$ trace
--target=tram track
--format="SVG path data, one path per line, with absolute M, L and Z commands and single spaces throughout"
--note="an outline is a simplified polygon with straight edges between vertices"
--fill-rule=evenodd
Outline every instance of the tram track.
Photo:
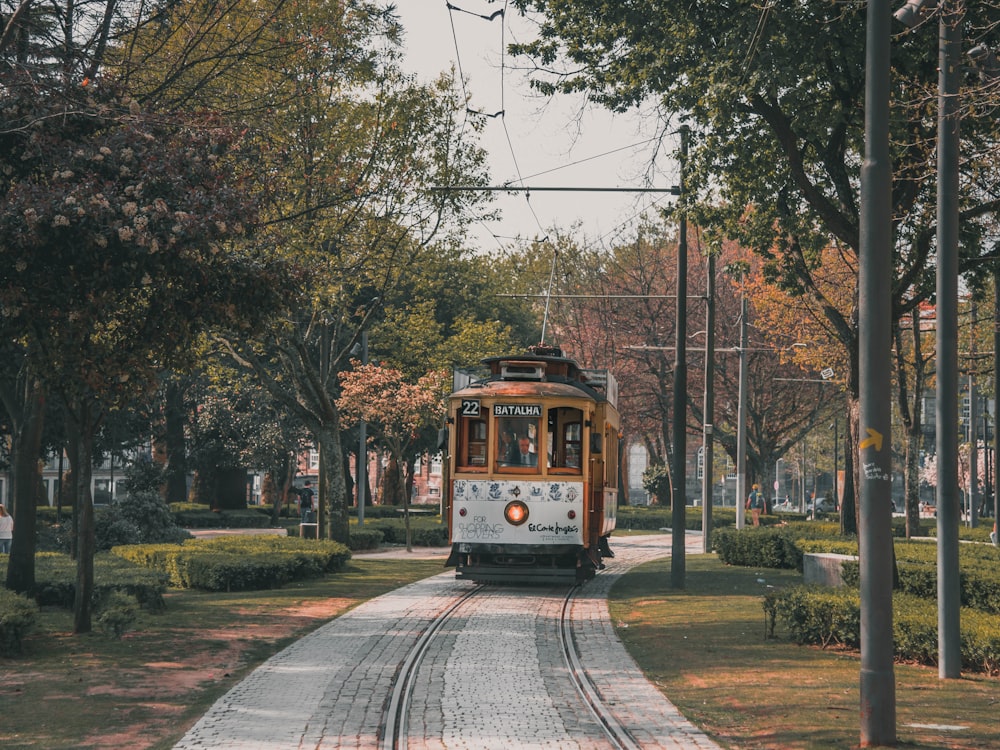
M 393 681 L 391 692 L 383 712 L 384 719 L 378 750 L 410 750 L 409 717 L 415 687 L 418 683 L 425 658 L 435 647 L 435 640 L 444 636 L 447 630 L 463 627 L 455 621 L 462 615 L 476 616 L 477 609 L 489 608 L 489 604 L 480 600 L 485 590 L 494 596 L 507 594 L 493 586 L 479 585 L 447 603 L 422 631 L 400 664 Z M 542 608 L 558 611 L 558 622 L 555 629 L 558 634 L 558 648 L 566 669 L 566 675 L 581 705 L 581 710 L 591 716 L 608 747 L 618 750 L 638 750 L 641 746 L 603 698 L 588 671 L 577 645 L 572 616 L 574 600 L 581 587 L 575 584 L 564 595 L 555 591 L 540 595 L 549 603 Z M 518 591 L 513 588 L 508 594 L 512 597 L 518 597 Z M 587 737 L 588 747 L 594 743 L 596 737 Z M 420 741 L 416 744 L 423 748 L 424 742 Z M 555 601 L 561 596 L 561 602 Z

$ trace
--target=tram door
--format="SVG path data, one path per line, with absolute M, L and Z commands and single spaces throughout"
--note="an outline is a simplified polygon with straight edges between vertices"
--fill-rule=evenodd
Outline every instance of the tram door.
M 606 436 L 596 429 L 591 433 L 590 459 L 590 479 L 591 497 L 588 524 L 587 544 L 588 548 L 594 550 L 598 550 L 598 541 L 602 531 L 604 512 L 604 497 L 606 464 L 605 457 Z

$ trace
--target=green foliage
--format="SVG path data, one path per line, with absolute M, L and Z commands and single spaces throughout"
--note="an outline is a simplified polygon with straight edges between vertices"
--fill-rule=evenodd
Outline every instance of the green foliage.
M 764 609 L 769 625 L 769 631 L 773 634 L 775 623 L 780 621 L 786 625 L 793 639 L 798 643 L 818 644 L 825 648 L 831 643 L 856 648 L 860 641 L 860 607 L 857 593 L 850 590 L 799 586 L 767 595 L 764 600 Z
M 366 527 L 362 528 L 352 528 L 349 541 L 349 546 L 352 551 L 367 550 L 372 550 L 377 548 L 382 544 L 384 537 L 383 533 L 377 529 Z
M 763 606 L 770 636 L 774 634 L 775 624 L 782 624 L 796 643 L 826 646 L 835 644 L 857 649 L 860 643 L 860 601 L 857 591 L 848 588 L 829 589 L 801 586 L 770 593 L 764 597 Z M 936 666 L 939 645 L 936 607 L 928 604 L 926 599 L 900 593 L 893 596 L 893 634 L 895 659 Z M 994 674 L 1000 673 L 1000 622 L 996 617 L 974 610 L 964 608 L 960 614 L 962 670 Z
M 658 503 L 665 506 L 669 506 L 671 502 L 671 484 L 669 467 L 663 463 L 650 465 L 643 473 L 642 478 L 643 488 L 649 493 L 657 499 Z
M 35 626 L 38 618 L 38 605 L 27 597 L 15 593 L 4 588 L 0 588 L 0 656 L 9 657 L 21 652 L 24 637 L 30 633 Z
M 110 637 L 120 639 L 129 630 L 133 628 L 138 618 L 138 608 L 136 600 L 132 597 L 119 591 L 113 590 L 105 593 L 96 609 L 96 621 L 103 632 Z
M 204 529 L 217 528 L 266 528 L 271 526 L 271 516 L 260 507 L 243 510 L 230 510 L 214 511 L 202 509 L 206 506 L 199 505 L 197 510 L 183 510 L 175 513 L 174 518 L 178 526 L 186 528 Z
M 442 523 L 439 518 L 429 518 L 413 515 L 411 521 L 412 543 L 417 546 L 439 547 L 448 545 L 447 525 Z M 405 524 L 399 513 L 392 518 L 387 517 L 371 522 L 366 521 L 366 527 L 378 530 L 383 536 L 384 544 L 406 544 Z
M 190 534 L 175 522 L 175 517 L 156 490 L 146 489 L 128 493 L 125 497 L 98 512 L 95 517 L 95 543 L 97 551 L 106 551 L 115 546 L 140 543 L 177 542 L 190 538 Z
M 742 530 L 730 529 L 721 529 L 714 532 L 712 539 L 720 560 L 727 564 L 751 567 L 802 569 L 802 555 L 795 543 L 794 531 L 787 527 L 749 527 Z
M 165 575 L 136 565 L 108 553 L 99 553 L 94 557 L 94 574 L 95 582 L 92 600 L 97 606 L 111 591 L 119 591 L 131 596 L 149 611 L 158 612 L 165 608 L 164 597 L 168 581 Z M 75 598 L 76 576 L 76 562 L 66 554 L 55 552 L 41 552 L 36 555 L 36 584 L 29 594 L 40 606 L 51 605 L 67 608 L 73 607 Z M 0 561 L 0 572 L 6 575 L 6 561 Z
M 351 557 L 350 551 L 338 542 L 307 540 L 273 535 L 241 536 L 191 540 L 182 545 L 137 545 L 114 548 L 112 553 L 139 565 L 151 568 L 168 576 L 172 586 L 217 591 L 255 590 L 278 587 L 289 581 L 315 577 L 341 569 Z

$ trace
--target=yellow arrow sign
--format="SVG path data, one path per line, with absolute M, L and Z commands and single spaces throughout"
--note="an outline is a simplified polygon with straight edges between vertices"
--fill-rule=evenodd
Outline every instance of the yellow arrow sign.
M 860 448 L 863 449 L 874 446 L 876 451 L 882 451 L 883 435 L 879 432 L 871 428 L 866 428 L 866 430 L 868 437 L 862 440 L 860 444 Z

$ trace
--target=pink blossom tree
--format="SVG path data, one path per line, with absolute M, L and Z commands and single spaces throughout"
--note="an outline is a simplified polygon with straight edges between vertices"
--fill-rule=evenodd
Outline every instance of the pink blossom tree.
M 438 425 L 445 412 L 444 399 L 448 380 L 447 373 L 434 370 L 421 377 L 415 384 L 406 382 L 400 370 L 373 364 L 362 365 L 354 360 L 354 369 L 340 374 L 341 395 L 337 402 L 341 415 L 341 426 L 350 427 L 364 419 L 372 439 L 379 441 L 387 449 L 398 466 L 412 453 L 426 431 Z M 404 518 L 407 552 L 412 549 L 408 493 L 403 493 Z

